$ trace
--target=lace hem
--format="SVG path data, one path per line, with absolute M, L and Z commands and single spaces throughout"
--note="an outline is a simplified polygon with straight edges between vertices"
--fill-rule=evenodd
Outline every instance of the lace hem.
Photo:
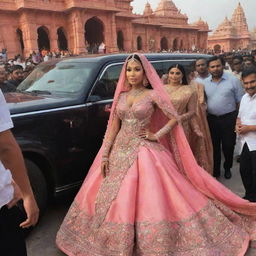
M 81 211 L 76 203 L 73 204 L 58 233 L 57 238 L 57 244 L 66 251 L 72 252 L 73 255 L 87 256 L 173 256 L 238 256 L 245 250 L 249 241 L 249 236 L 247 232 L 249 227 L 249 221 L 230 210 L 217 202 L 217 208 L 215 202 L 209 201 L 208 205 L 188 219 L 174 222 L 164 220 L 158 223 L 144 222 L 135 223 L 135 225 L 125 223 L 121 224 L 116 223 L 104 222 L 99 229 L 96 230 L 91 227 L 92 223 L 92 217 L 87 215 Z

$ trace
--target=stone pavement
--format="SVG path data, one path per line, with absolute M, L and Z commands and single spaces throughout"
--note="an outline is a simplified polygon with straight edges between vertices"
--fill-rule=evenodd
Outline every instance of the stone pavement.
M 68 209 L 69 205 L 72 200 L 64 198 L 63 202 L 58 202 L 48 208 L 45 214 L 36 228 L 32 231 L 27 240 L 28 256 L 65 256 L 55 247 L 55 239 L 56 233 Z M 242 185 L 240 176 L 239 171 L 239 166 L 236 162 L 233 169 L 233 176 L 231 180 L 227 180 L 222 177 L 218 180 L 221 182 L 232 190 L 240 196 L 244 196 L 244 190 Z M 256 249 L 250 249 L 245 256 L 256 256 Z

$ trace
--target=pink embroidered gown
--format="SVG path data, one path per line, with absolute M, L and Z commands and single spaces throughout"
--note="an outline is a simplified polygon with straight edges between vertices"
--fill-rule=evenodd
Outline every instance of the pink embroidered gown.
M 128 108 L 126 101 L 126 93 L 121 94 L 117 103 L 116 112 L 122 122 L 121 128 L 114 142 L 109 159 L 109 175 L 103 180 L 100 170 L 93 165 L 81 189 L 75 199 L 57 234 L 57 244 L 60 249 L 70 256 L 190 256 L 241 256 L 245 254 L 250 239 L 255 238 L 255 222 L 248 217 L 234 212 L 230 208 L 219 201 L 210 199 L 201 192 L 181 173 L 174 159 L 173 154 L 158 142 L 152 142 L 142 139 L 138 135 L 142 128 L 148 128 L 156 106 L 163 107 L 153 91 L 134 105 Z M 234 206 L 234 202 L 245 202 L 221 185 L 202 169 L 202 175 L 218 190 L 220 194 L 224 193 L 230 200 L 230 204 Z

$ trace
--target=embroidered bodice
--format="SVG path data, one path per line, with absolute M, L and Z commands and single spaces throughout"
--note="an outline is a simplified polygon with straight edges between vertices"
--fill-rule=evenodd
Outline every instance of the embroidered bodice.
M 127 98 L 127 93 L 122 93 L 124 94 L 121 94 L 118 102 L 116 112 L 122 123 L 120 132 L 125 133 L 130 137 L 133 135 L 137 137 L 137 136 L 141 130 L 141 129 L 146 128 L 149 126 L 151 117 L 154 111 L 154 101 L 153 101 L 151 93 L 148 94 L 138 101 L 134 102 L 132 106 L 128 106 L 126 98 Z
M 195 112 L 196 108 L 196 98 L 195 91 L 189 86 L 182 86 L 176 89 L 175 87 L 172 91 L 172 89 L 169 85 L 165 85 L 165 88 L 170 98 L 172 103 L 179 115 L 182 115 L 186 113 L 191 111 Z

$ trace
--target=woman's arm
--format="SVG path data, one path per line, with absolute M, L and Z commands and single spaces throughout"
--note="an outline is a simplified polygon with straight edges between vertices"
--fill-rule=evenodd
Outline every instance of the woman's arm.
M 145 138 L 152 141 L 156 141 L 158 140 L 166 134 L 168 134 L 171 130 L 178 122 L 178 117 L 176 113 L 173 108 L 174 107 L 169 106 L 162 98 L 155 93 L 152 93 L 152 96 L 154 104 L 163 111 L 163 113 L 168 117 L 166 118 L 170 119 L 161 129 L 154 134 L 146 130 L 143 130 L 140 135 L 143 138 Z
M 107 138 L 106 136 L 104 139 L 104 148 L 102 156 L 104 158 L 108 158 L 112 145 L 120 129 L 120 125 L 121 121 L 117 115 L 114 115 L 114 116 L 111 128 L 110 127 L 110 131 Z
M 121 120 L 120 120 L 116 114 L 114 114 L 114 116 L 111 128 L 110 129 L 110 133 L 109 131 L 108 137 L 105 137 L 104 142 L 104 147 L 102 157 L 101 170 L 102 176 L 105 178 L 107 176 L 108 172 L 109 154 L 110 152 L 115 139 L 120 129 Z
M 197 93 L 194 91 L 191 96 L 187 105 L 187 112 L 185 114 L 181 115 L 181 122 L 185 122 L 189 120 L 195 115 L 196 115 L 197 111 L 198 100 Z

